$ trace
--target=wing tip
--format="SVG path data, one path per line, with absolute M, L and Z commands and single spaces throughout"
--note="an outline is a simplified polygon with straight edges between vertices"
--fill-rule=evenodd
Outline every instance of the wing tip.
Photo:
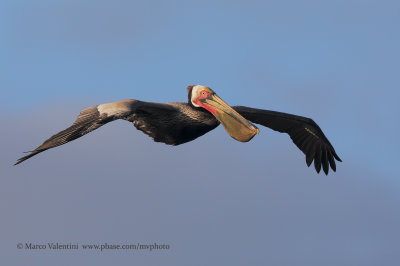
M 329 168 L 325 169 L 325 167 L 323 170 L 326 176 L 327 176 L 329 172 Z
M 321 163 L 318 163 L 314 162 L 315 169 L 318 174 L 320 173 L 321 169 Z
M 35 150 L 31 151 L 31 153 L 23 157 L 19 158 L 15 164 L 13 165 L 15 166 L 34 156 L 41 152 L 45 151 L 47 149 L 42 149 L 44 150 Z
M 16 163 L 12 164 L 15 166 L 19 164 L 28 159 L 29 158 L 21 157 L 23 158 L 19 158 Z
M 318 174 L 320 173 L 322 168 L 325 175 L 328 175 L 330 169 L 332 169 L 334 173 L 335 171 L 336 173 L 336 168 L 335 159 L 340 162 L 342 162 L 341 158 L 339 157 L 333 149 L 329 150 L 330 149 L 326 150 L 320 149 L 317 144 L 314 148 L 313 151 L 307 151 L 306 156 L 306 163 L 308 167 L 310 167 L 313 161 L 314 163 L 315 169 Z
M 15 166 L 21 163 L 27 159 L 29 158 L 21 157 L 23 158 L 19 158 L 16 163 L 12 164 Z
M 340 162 L 342 162 L 341 158 L 337 155 L 334 149 L 332 149 L 332 153 L 336 160 Z

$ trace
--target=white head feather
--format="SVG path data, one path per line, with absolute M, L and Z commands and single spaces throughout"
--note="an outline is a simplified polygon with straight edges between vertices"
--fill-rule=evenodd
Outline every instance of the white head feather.
M 206 88 L 205 86 L 201 85 L 195 85 L 194 87 L 193 85 L 192 92 L 191 101 L 193 105 L 193 106 L 197 107 L 201 107 L 200 106 L 194 103 L 194 101 L 197 96 L 197 94 L 198 90 Z

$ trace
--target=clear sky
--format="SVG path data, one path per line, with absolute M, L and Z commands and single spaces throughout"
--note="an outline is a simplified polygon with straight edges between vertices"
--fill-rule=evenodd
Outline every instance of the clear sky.
M 59 1 L 5 1 L 0 3 L 0 148 L 0 210 L 2 217 L 0 232 L 0 257 L 5 265 L 85 264 L 152 265 L 399 265 L 400 184 L 396 167 L 398 163 L 400 40 L 400 4 L 396 1 L 108 1 L 101 0 Z M 311 117 L 320 125 L 342 159 L 336 172 L 325 176 L 306 166 L 304 156 L 288 137 L 260 126 L 261 133 L 247 144 L 235 142 L 221 127 L 191 143 L 176 147 L 156 143 L 125 121 L 116 121 L 72 143 L 43 153 L 16 167 L 11 165 L 26 151 L 37 147 L 48 137 L 70 125 L 80 110 L 88 106 L 129 98 L 158 102 L 187 101 L 186 87 L 192 84 L 210 85 L 227 103 L 280 111 Z M 171 245 L 168 251 L 41 251 L 17 250 L 17 243 L 41 243 L 51 242 L 89 244 L 164 243 Z

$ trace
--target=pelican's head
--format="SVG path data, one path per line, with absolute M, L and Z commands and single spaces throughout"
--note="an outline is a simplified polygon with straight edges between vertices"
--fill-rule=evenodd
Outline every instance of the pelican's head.
M 230 136 L 237 140 L 242 142 L 246 142 L 252 139 L 259 131 L 257 127 L 252 124 L 221 99 L 217 96 L 215 92 L 208 87 L 200 85 L 194 85 L 188 87 L 188 96 L 189 104 L 196 108 L 203 108 L 209 111 L 224 127 Z

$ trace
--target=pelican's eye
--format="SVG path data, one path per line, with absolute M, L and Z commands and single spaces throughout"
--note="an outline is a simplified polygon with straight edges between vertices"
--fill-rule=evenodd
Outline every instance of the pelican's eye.
M 203 92 L 201 93 L 203 96 L 207 94 L 206 93 L 205 91 L 201 91 Z

